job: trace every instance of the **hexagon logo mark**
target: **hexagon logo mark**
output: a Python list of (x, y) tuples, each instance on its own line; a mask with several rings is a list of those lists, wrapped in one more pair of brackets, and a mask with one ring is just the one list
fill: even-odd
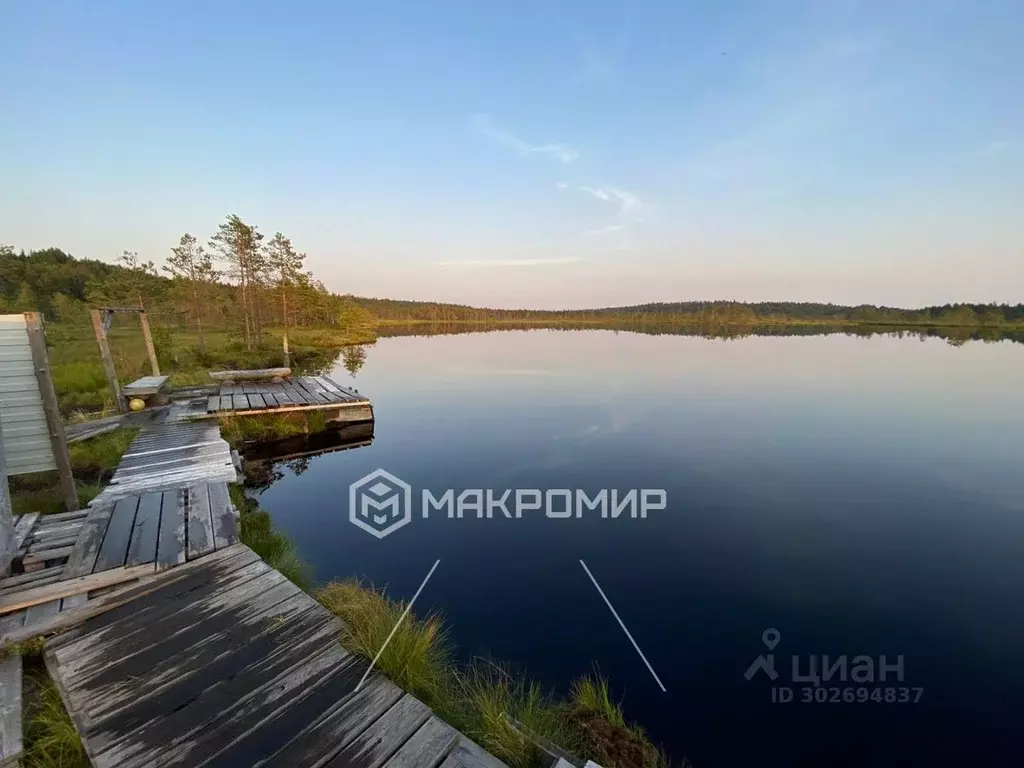
[(392, 474), (382, 469), (378, 469), (350, 484), (349, 495), (350, 510), (349, 515), (350, 522), (377, 538), (382, 539), (410, 522), (412, 518), (412, 499), (411, 486)]

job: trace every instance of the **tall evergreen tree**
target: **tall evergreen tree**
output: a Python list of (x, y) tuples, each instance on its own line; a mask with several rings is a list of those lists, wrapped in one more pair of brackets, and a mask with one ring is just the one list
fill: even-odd
[(265, 261), (261, 244), (263, 236), (254, 225), (247, 224), (233, 213), (220, 226), (210, 241), (210, 246), (229, 266), (229, 274), (239, 285), (242, 300), (246, 346), (251, 349), (254, 342), (259, 340), (261, 335), (261, 326), (258, 308), (258, 293), (265, 276)]
[(267, 266), (272, 282), (280, 294), (282, 323), (286, 329), (289, 325), (289, 311), (288, 299), (303, 272), (305, 254), (296, 252), (290, 240), (278, 231), (267, 245), (265, 255)]
[(205, 304), (210, 293), (209, 289), (216, 281), (219, 274), (214, 268), (212, 258), (190, 233), (186, 233), (181, 236), (179, 245), (171, 249), (173, 255), (167, 259), (167, 265), (163, 268), (176, 279), (183, 282), (188, 293), (192, 308), (192, 312), (199, 334), (199, 350), (205, 350), (205, 342), (202, 318)]

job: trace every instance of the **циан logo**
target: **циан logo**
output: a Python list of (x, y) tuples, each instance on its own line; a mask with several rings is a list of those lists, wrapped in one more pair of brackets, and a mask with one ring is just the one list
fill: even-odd
[(379, 539), (383, 538), (410, 522), (412, 518), (411, 508), (412, 502), (411, 486), (383, 469), (378, 469), (350, 484), (349, 495), (350, 509), (349, 516), (352, 523)]

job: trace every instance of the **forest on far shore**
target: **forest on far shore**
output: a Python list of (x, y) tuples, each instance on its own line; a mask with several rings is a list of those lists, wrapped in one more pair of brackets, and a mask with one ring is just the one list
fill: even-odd
[(289, 239), (279, 232), (267, 241), (256, 228), (231, 215), (204, 247), (192, 234), (184, 234), (160, 269), (126, 250), (115, 263), (77, 258), (56, 247), (25, 253), (0, 245), (0, 313), (39, 310), (51, 321), (86, 322), (89, 306), (142, 306), (158, 323), (193, 330), (241, 330), (247, 342), (260, 337), (263, 327), (329, 328), (336, 329), (369, 328), (377, 324), (494, 322), (551, 323), (625, 323), (698, 325), (702, 326), (788, 324), (859, 324), (995, 328), (1024, 326), (1024, 304), (950, 304), (920, 308), (899, 308), (869, 305), (846, 306), (827, 303), (783, 302), (688, 301), (563, 311), (491, 308), (432, 302), (360, 297), (332, 292), (317, 277), (304, 269), (304, 254), (296, 252)]

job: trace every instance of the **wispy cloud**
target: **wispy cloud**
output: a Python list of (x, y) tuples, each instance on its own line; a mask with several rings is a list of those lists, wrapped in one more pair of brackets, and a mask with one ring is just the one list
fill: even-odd
[(571, 257), (536, 258), (516, 259), (458, 260), (442, 261), (437, 263), (438, 266), (449, 267), (540, 267), (561, 265), (582, 262), (582, 257)]
[(599, 236), (620, 231), (624, 229), (626, 225), (620, 224), (614, 224), (582, 232), (583, 236)]
[(622, 189), (608, 185), (599, 187), (581, 186), (576, 188), (600, 200), (619, 205), (619, 216), (637, 216), (644, 205), (639, 197), (632, 193)]
[(477, 114), (472, 117), (473, 126), (482, 134), (502, 145), (511, 148), (521, 155), (536, 154), (547, 155), (567, 165), (579, 157), (579, 152), (561, 144), (544, 144), (538, 145), (532, 144), (514, 135), (507, 130), (497, 125), (485, 114)]

